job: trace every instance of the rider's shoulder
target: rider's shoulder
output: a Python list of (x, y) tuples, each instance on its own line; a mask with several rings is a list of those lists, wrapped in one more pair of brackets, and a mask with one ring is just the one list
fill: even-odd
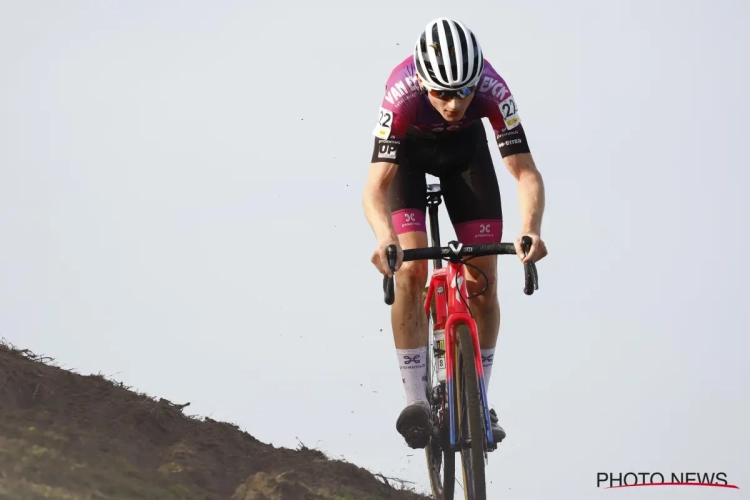
[(409, 56), (403, 60), (393, 68), (386, 82), (382, 104), (382, 107), (391, 111), (403, 113), (412, 109), (416, 102), (420, 92), (416, 68), (413, 61), (413, 57)]
[(388, 84), (395, 83), (407, 77), (412, 77), (416, 78), (416, 67), (414, 63), (414, 59), (412, 55), (409, 55), (395, 66), (392, 68), (387, 81)]
[(485, 57), (483, 71), (477, 83), (477, 95), (481, 98), (498, 103), (502, 101), (511, 95), (508, 85), (506, 81), (495, 68), (491, 64)]

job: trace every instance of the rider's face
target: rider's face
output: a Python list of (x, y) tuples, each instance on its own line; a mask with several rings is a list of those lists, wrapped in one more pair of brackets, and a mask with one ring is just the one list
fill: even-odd
[(427, 94), (429, 100), (432, 105), (442, 116), (447, 122), (455, 122), (461, 120), (474, 97), (475, 91), (472, 91), (470, 95), (464, 98), (454, 97), (448, 100), (439, 98), (434, 96), (429, 92)]

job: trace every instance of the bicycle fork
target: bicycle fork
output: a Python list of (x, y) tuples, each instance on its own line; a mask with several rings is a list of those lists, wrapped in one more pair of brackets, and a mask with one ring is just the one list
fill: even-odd
[(448, 403), (450, 410), (449, 414), (450, 422), (450, 438), (451, 446), (455, 447), (457, 443), (457, 431), (458, 426), (455, 413), (457, 406), (456, 401), (454, 369), (455, 365), (455, 331), (457, 326), (462, 323), (468, 326), (473, 339), (474, 353), (474, 362), (478, 376), (480, 399), (483, 409), (488, 448), (493, 448), (494, 443), (492, 434), (490, 414), (489, 413), (487, 395), (479, 346), (478, 334), (475, 322), (468, 313), (454, 313), (449, 318), (446, 324), (446, 336), (450, 338), (446, 343), (446, 360)]

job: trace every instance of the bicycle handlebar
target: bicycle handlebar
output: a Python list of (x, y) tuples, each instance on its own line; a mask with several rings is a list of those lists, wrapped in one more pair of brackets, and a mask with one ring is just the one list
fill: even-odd
[[(463, 257), (517, 254), (514, 243), (493, 243), (489, 244), (465, 245), (452, 240), (446, 247), (431, 247), (403, 250), (403, 262), (422, 260), (431, 260), (447, 258), (452, 262), (460, 262)], [(538, 289), (538, 276), (535, 261), (530, 261), (524, 264), (525, 284), (523, 291), (527, 295), (532, 295), (534, 291)], [(383, 277), (384, 298), (387, 305), (392, 305), (395, 299), (394, 278), (393, 275)], [(395, 245), (390, 245), (386, 250), (389, 266), (392, 274), (396, 264), (397, 256)], [(522, 236), (522, 248), (525, 256), (529, 251), (532, 243), (530, 236)]]

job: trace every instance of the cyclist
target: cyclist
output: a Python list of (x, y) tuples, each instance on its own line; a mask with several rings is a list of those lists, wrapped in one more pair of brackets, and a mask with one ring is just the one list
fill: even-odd
[[(393, 334), (408, 405), (397, 418), (396, 428), (411, 448), (424, 448), (429, 442), (430, 415), (426, 391), (427, 321), (421, 302), (428, 269), (427, 261), (402, 262), (403, 250), (427, 246), (426, 223), (426, 173), (439, 178), (446, 207), (458, 240), (465, 244), (501, 242), (503, 224), (501, 198), (482, 118), (487, 118), (492, 127), (503, 162), (517, 181), (521, 216), (521, 234), (514, 244), (522, 261), (538, 261), (548, 254), (540, 235), (545, 201), (543, 180), (533, 161), (514, 98), (504, 80), (485, 59), (476, 37), (461, 21), (439, 18), (429, 22), (416, 43), (413, 54), (400, 63), (390, 74), (374, 132), (374, 148), (363, 197), (365, 215), (378, 241), (371, 261), (382, 274), (390, 275), (385, 248), (394, 243), (398, 249), (395, 301), (391, 309)], [(470, 301), (479, 330), (485, 380), (489, 384), (500, 321), (499, 305), (496, 290), (496, 255), (471, 260), (487, 276), (486, 291)], [(469, 294), (480, 293), (486, 284), (480, 272), (467, 266), (467, 285)], [(507, 435), (499, 424), (495, 411), (491, 410), (492, 433), (496, 442), (501, 442)], [(527, 234), (533, 241), (529, 254), (523, 257), (519, 239)]]

